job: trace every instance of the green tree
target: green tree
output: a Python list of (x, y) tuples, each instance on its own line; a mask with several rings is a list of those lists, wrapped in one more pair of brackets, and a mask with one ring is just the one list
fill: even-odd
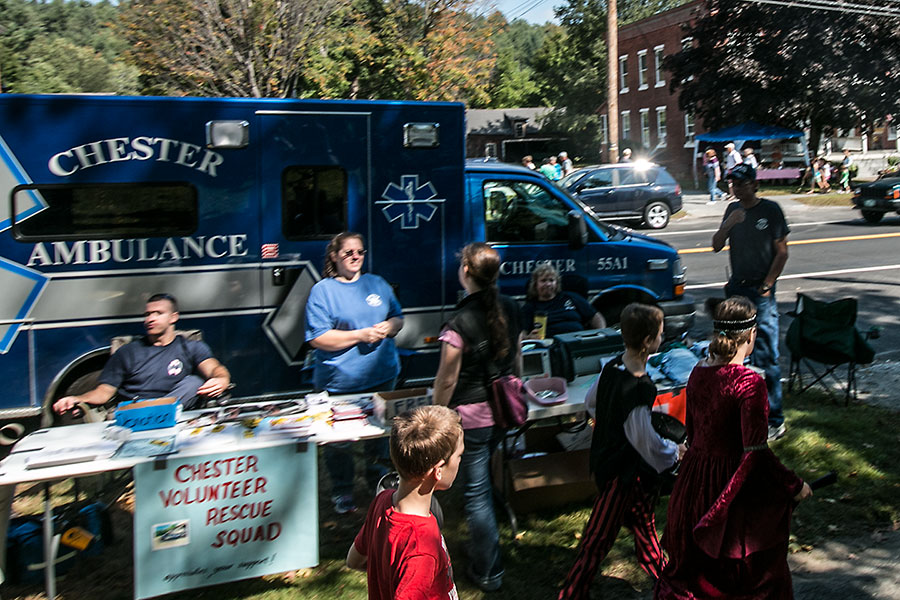
[(533, 68), (545, 36), (545, 29), (541, 26), (530, 24), (521, 19), (507, 24), (500, 13), (496, 13), (490, 17), (493, 22), (498, 24), (495, 47), (497, 55), (497, 59), (491, 79), (489, 108), (498, 108), (540, 106), (543, 102), (540, 79)]
[(26, 54), (28, 46), (41, 31), (41, 24), (34, 5), (20, 0), (0, 1), (0, 91), (10, 91), (10, 87), (14, 84), (18, 76), (18, 72), (22, 64), (22, 59)]
[(0, 63), (3, 91), (30, 93), (63, 92), (94, 92), (137, 93), (136, 70), (121, 61), (120, 56), (125, 44), (115, 36), (109, 26), (119, 9), (107, 1), (98, 2), (53, 0), (49, 2), (37, 2), (25, 0), (6, 0), (0, 4)]
[(863, 115), (881, 115), (896, 111), (896, 100), (900, 93), (900, 48), (896, 41), (900, 19), (763, 5), (735, 0), (710, 0), (688, 34), (694, 37), (694, 45), (668, 58), (664, 66), (673, 73), (671, 89), (679, 91), (679, 105), (700, 117), (707, 128), (713, 129), (750, 120), (796, 128), (810, 127), (810, 148), (816, 148), (825, 127), (853, 127)]
[(358, 7), (372, 37), (364, 42), (354, 74), (359, 96), (369, 98), (464, 101), (477, 106), (487, 104), (491, 72), (495, 62), (493, 22), (472, 15), (473, 0), (363, 0)]
[[(567, 131), (577, 151), (586, 158), (596, 158), (599, 152), (600, 122), (598, 111), (607, 99), (607, 3), (603, 0), (570, 0), (568, 4), (557, 8), (557, 15), (565, 32), (556, 36), (553, 44), (541, 48), (546, 56), (537, 70), (550, 80), (544, 83), (544, 91), (557, 90), (558, 98), (547, 98), (549, 105), (559, 107), (548, 117), (547, 124), (559, 130)], [(626, 24), (682, 4), (685, 0), (623, 0), (617, 3), (619, 24)]]
[(325, 25), (334, 14), (348, 4), (349, 0), (132, 0), (122, 7), (119, 33), (133, 46), (128, 56), (139, 67), (147, 92), (167, 94), (191, 94), (216, 96), (281, 97), (298, 95), (310, 54), (317, 51), (326, 33)]

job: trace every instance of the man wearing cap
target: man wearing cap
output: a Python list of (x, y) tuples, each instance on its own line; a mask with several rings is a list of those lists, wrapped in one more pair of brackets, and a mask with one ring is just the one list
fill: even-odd
[(730, 203), (725, 211), (721, 225), (712, 240), (713, 252), (720, 252), (729, 241), (731, 276), (725, 288), (726, 296), (743, 295), (757, 305), (758, 334), (751, 362), (764, 371), (769, 397), (769, 439), (777, 439), (784, 435), (785, 430), (782, 401), (781, 373), (779, 363), (779, 327), (777, 305), (775, 297), (775, 285), (788, 259), (787, 238), (789, 229), (781, 208), (777, 203), (757, 196), (756, 170), (747, 164), (738, 164), (726, 175), (738, 201)]
[(729, 193), (733, 193), (732, 186), (732, 181), (728, 176), (737, 164), (742, 164), (743, 160), (740, 153), (735, 148), (735, 144), (730, 142), (725, 145), (725, 166), (726, 180), (728, 181)]

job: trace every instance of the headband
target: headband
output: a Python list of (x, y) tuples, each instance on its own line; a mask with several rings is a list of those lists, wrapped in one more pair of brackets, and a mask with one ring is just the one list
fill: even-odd
[(757, 322), (756, 316), (747, 319), (743, 320), (714, 320), (713, 325), (714, 329), (722, 333), (746, 331), (756, 326)]

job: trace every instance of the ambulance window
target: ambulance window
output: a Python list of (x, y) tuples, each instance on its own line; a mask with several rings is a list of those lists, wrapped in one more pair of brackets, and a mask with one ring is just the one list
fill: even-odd
[(567, 215), (570, 208), (560, 199), (541, 186), (533, 183), (508, 180), (509, 181), (486, 181), (483, 190), (485, 206), (485, 219), (487, 240), (493, 242), (568, 242), (568, 222)]
[(347, 180), (346, 173), (342, 168), (330, 166), (326, 167), (293, 166), (285, 169), (282, 175), (282, 232), (287, 239), (328, 238), (347, 229)]
[(20, 186), (13, 193), (14, 215), (27, 215), (13, 223), (14, 238), (21, 241), (113, 239), (137, 237), (160, 237), (189, 235), (196, 231), (198, 220), (197, 196), (196, 189), (188, 183), (143, 183), (135, 184), (38, 185)]

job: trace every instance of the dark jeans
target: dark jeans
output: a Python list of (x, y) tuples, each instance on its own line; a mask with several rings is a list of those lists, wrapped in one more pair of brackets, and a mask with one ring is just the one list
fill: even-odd
[(465, 449), (462, 456), (459, 471), (460, 482), (464, 488), (465, 511), (469, 530), (468, 549), (471, 571), (480, 578), (493, 577), (499, 575), (503, 570), (499, 542), (499, 533), (494, 510), (493, 491), (491, 472), (491, 455), (498, 446), (503, 436), (503, 431), (495, 426), (464, 430)]
[[(355, 464), (353, 452), (355, 444), (351, 442), (338, 442), (325, 445), (323, 451), (325, 465), (332, 483), (332, 496), (349, 496), (353, 494), (355, 474)], [(363, 441), (363, 453), (367, 486), (370, 494), (374, 494), (377, 485), (381, 477), (389, 471), (390, 455), (388, 438), (383, 437)], [(396, 378), (365, 390), (360, 390), (351, 393), (367, 393), (371, 392), (393, 390), (396, 384)]]
[(754, 351), (750, 358), (751, 363), (764, 371), (768, 394), (769, 411), (768, 420), (770, 425), (778, 426), (783, 423), (781, 372), (779, 362), (779, 318), (775, 296), (775, 287), (767, 297), (760, 296), (756, 288), (741, 286), (737, 284), (730, 283), (725, 286), (726, 296), (737, 295), (745, 296), (757, 306), (757, 337)]

